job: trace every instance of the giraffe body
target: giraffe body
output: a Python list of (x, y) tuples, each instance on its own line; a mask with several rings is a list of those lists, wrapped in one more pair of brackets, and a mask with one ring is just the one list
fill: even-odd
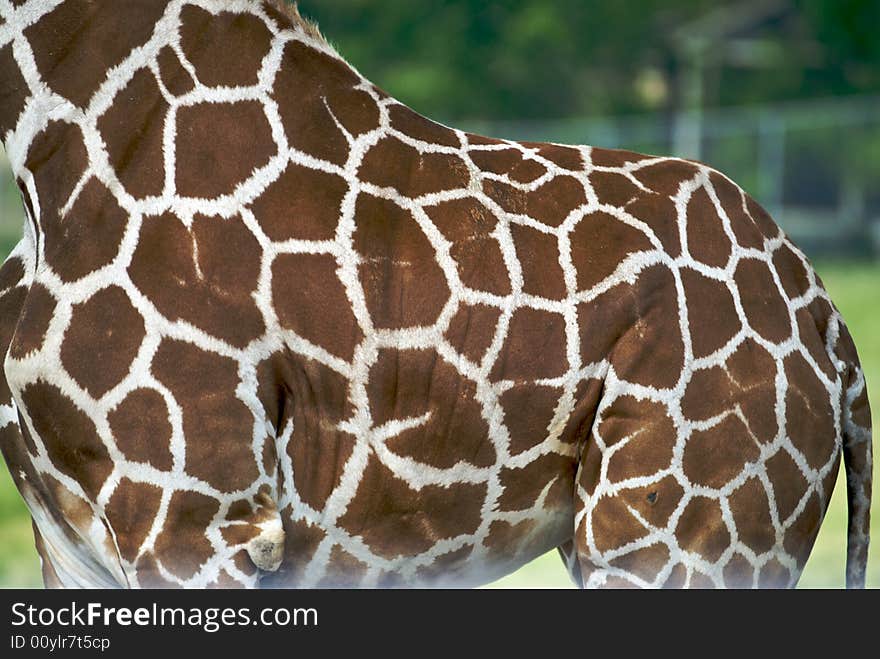
[[(0, 270), (0, 338), (6, 358), (1, 402), (3, 455), (31, 512), (48, 586), (344, 586), (475, 585), (492, 580), (558, 546), (577, 584), (585, 586), (792, 586), (803, 568), (831, 495), (841, 455), (846, 458), (851, 507), (849, 583), (863, 582), (870, 496), (871, 434), (865, 381), (848, 330), (807, 260), (754, 201), (720, 173), (698, 163), (595, 148), (492, 140), (437, 125), (390, 98), (347, 66), (300, 17), (252, 0), (135, 2), (122, 14), (108, 1), (0, 2), (0, 126), (28, 214), (24, 238)], [(107, 40), (122, 20), (127, 39)]]

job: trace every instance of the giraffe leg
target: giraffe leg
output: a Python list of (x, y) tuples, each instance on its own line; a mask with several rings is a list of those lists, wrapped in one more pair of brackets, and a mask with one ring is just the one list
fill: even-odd
[(581, 571), (576, 544), (573, 540), (569, 540), (556, 548), (575, 586), (579, 588), (583, 588), (583, 584)]
[[(39, 487), (39, 481), (32, 464), (34, 456), (29, 445), (22, 433), (16, 408), (11, 395), (5, 374), (0, 374), (0, 439), (0, 449), (17, 488), (29, 503), (34, 499), (26, 496), (35, 487)], [(27, 241), (22, 241), (0, 269), (0, 350), (5, 359), (21, 316), (30, 285)], [(33, 517), (32, 523), (35, 540), (35, 547), (39, 555), (44, 583), (47, 588), (57, 588), (63, 585), (55, 570)]]
[(19, 401), (13, 399), (14, 381), (19, 373), (17, 359), (27, 359), (34, 354), (42, 341), (50, 302), (43, 288), (32, 283), (33, 251), (30, 240), (28, 236), (19, 243), (0, 270), (0, 350), (5, 357), (4, 370), (0, 379), (0, 448), (14, 482), (31, 514), (36, 548), (41, 558), (44, 580), (47, 587), (79, 586), (108, 587), (116, 584), (115, 578), (89, 556), (82, 539), (64, 517), (61, 503), (74, 500), (65, 496), (66, 490), (59, 480), (40, 471), (36, 465), (42, 456), (20, 412)]
[[(244, 365), (195, 344), (156, 335), (126, 292), (116, 284), (103, 288), (82, 305), (55, 299), (35, 283), (27, 294), (5, 369), (21, 420), (22, 439), (3, 444), (24, 477), (19, 486), (39, 529), (44, 552), (61, 582), (67, 586), (252, 587), (258, 585), (261, 573), (279, 568), (284, 538), (275, 500), (276, 476), (274, 439), (267, 435), (263, 411), (242, 401), (249, 397), (239, 375)], [(66, 326), (52, 331), (63, 340), (53, 343), (42, 319), (47, 304), (70, 310)]]
[[(580, 582), (585, 587), (654, 587), (663, 585), (670, 575), (673, 561), (668, 532), (671, 514), (680, 506), (684, 490), (670, 474), (676, 434), (663, 406), (629, 397), (617, 397), (609, 404), (606, 395), (581, 458), (576, 484), (575, 547)], [(705, 528), (706, 536), (718, 534), (718, 529)]]
[[(236, 381), (217, 369), (219, 360), (193, 347), (175, 344), (173, 354), (164, 355), (162, 346), (153, 361), (153, 372), (160, 376), (159, 383), (144, 383), (129, 394), (109, 415), (113, 440), (127, 461), (116, 469), (127, 470), (129, 462), (150, 464), (151, 472), (141, 475), (135, 464), (109, 493), (101, 495), (109, 501), (105, 508), (106, 522), (113, 530), (121, 560), (133, 585), (141, 587), (203, 587), (226, 588), (257, 587), (263, 574), (277, 570), (283, 555), (284, 535), (276, 501), (276, 473), (274, 439), (266, 434), (263, 420), (235, 395)], [(179, 378), (172, 374), (170, 366), (175, 362), (184, 364)]]
[[(25, 495), (35, 487), (39, 487), (39, 481), (32, 464), (33, 456), (21, 430), (18, 417), (4, 373), (0, 378), (0, 400), (2, 404), (0, 436), (0, 448), (18, 489)], [(22, 241), (0, 270), (0, 338), (3, 356), (7, 354), (24, 306), (30, 284), (29, 264), (26, 256), (27, 250), (27, 241)], [(40, 559), (45, 588), (60, 588), (64, 585), (53, 565), (42, 536), (35, 521), (32, 517), (32, 525), (35, 541), (35, 547)]]
[[(161, 450), (164, 424), (169, 424), (168, 413), (144, 404), (128, 407), (129, 397), (109, 413), (111, 433), (109, 440), (98, 434), (70, 435), (71, 424), (59, 424), (59, 435), (46, 419), (72, 414), (68, 404), (55, 397), (48, 388), (41, 397), (23, 396), (25, 414), (37, 452), (52, 461), (20, 485), (38, 526), (37, 545), (41, 555), (47, 585), (106, 587), (116, 585), (139, 587), (255, 587), (262, 573), (277, 569), (281, 560), (284, 537), (272, 489), (262, 477), (236, 471), (241, 465), (234, 460), (216, 479), (195, 477), (198, 468), (183, 460), (182, 469), (177, 466), (174, 446)], [(113, 467), (104, 464), (108, 457), (100, 451), (105, 441), (126, 456)], [(199, 455), (198, 431), (184, 424), (193, 433), (184, 436), (191, 455)], [(57, 447), (63, 442), (84, 444), (92, 452), (60, 453)], [(213, 418), (206, 416), (208, 423), (229, 421), (218, 410)], [(145, 387), (133, 390), (148, 399)], [(266, 449), (268, 464), (274, 451)], [(244, 440), (251, 446), (253, 433)], [(234, 409), (228, 399), (223, 406)]]
[(577, 485), (575, 544), (583, 583), (587, 587), (794, 587), (807, 560), (834, 487), (841, 453), (840, 429), (834, 424), (840, 413), (840, 379), (824, 388), (815, 372), (801, 367), (799, 356), (777, 359), (755, 342), (746, 340), (719, 366), (684, 371), (683, 385), (667, 391), (632, 385), (612, 371), (580, 464)]
[(35, 540), (35, 547), (40, 557), (41, 569), (44, 585), (48, 589), (59, 589), (64, 587), (64, 584), (56, 571), (47, 552), (45, 544), (37, 526), (36, 522), (32, 522), (33, 531)]

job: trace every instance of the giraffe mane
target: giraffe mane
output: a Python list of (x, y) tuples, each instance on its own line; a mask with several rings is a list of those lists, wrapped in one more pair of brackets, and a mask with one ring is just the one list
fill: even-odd
[(286, 0), (265, 0), (269, 4), (289, 18), (297, 26), (304, 30), (307, 35), (321, 42), (327, 44), (326, 40), (319, 30), (317, 23), (305, 18), (300, 14), (297, 2), (290, 3)]

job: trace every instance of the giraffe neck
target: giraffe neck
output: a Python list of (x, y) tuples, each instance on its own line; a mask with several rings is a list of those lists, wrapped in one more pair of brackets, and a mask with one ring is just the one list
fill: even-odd
[[(228, 0), (207, 0), (182, 8), (185, 0), (129, 0), (122, 9), (117, 0), (0, 0), (0, 137), (15, 171), (19, 168), (34, 136), (55, 120), (80, 125), (88, 114), (101, 114), (102, 106), (108, 106), (119, 92), (117, 81), (129, 80), (131, 70), (139, 67), (167, 43), (163, 35), (180, 27), (180, 17), (187, 12), (204, 14), (193, 21), (187, 51), (190, 60), (217, 44), (216, 38), (198, 33), (198, 28), (208, 25), (207, 16), (222, 12), (235, 3)], [(273, 20), (280, 30), (291, 30), (310, 47), (332, 52), (315, 27), (300, 16), (295, 7), (285, 5), (284, 0), (252, 0)], [(325, 71), (307, 60), (297, 79), (300, 106), (322, 102), (322, 94), (310, 91), (333, 87), (340, 78), (339, 72)], [(262, 44), (258, 36), (248, 31), (251, 26), (232, 24), (226, 37), (237, 33), (240, 41), (234, 44), (237, 55), (247, 59), (247, 51), (256, 51)], [(187, 70), (171, 73), (171, 77), (186, 77)], [(350, 66), (337, 59), (341, 69), (351, 72)], [(211, 86), (211, 80), (198, 82)]]
[[(280, 100), (278, 111), (289, 145), (341, 166), (350, 154), (345, 132), (353, 133), (376, 112), (373, 98), (359, 87), (369, 87), (373, 95), (379, 94), (327, 46), (314, 27), (305, 22), (294, 9), (282, 11), (275, 0), (252, 3), (263, 15), (243, 19), (228, 0), (185, 3), (181, 0), (132, 0), (122, 13), (114, 0), (34, 0), (15, 6), (0, 0), (0, 134), (37, 234), (67, 214), (87, 179), (95, 176), (110, 188), (123, 187), (134, 198), (211, 198), (235, 188), (239, 171), (228, 172), (230, 160), (215, 148), (201, 161), (172, 164), (163, 156), (162, 127), (150, 124), (149, 113), (185, 98), (177, 114), (176, 132), (195, 135), (194, 141), (205, 144), (218, 135), (231, 135), (244, 152), (238, 160), (245, 161), (251, 152), (256, 167), (276, 150), (267, 118), (256, 99), (262, 94), (276, 93)], [(271, 79), (256, 72), (275, 55), (282, 58), (281, 66)], [(179, 33), (180, 38), (169, 42), (170, 33)], [(286, 35), (281, 49), (277, 35)], [(154, 213), (167, 212), (159, 203)], [(227, 96), (240, 95), (231, 104)]]

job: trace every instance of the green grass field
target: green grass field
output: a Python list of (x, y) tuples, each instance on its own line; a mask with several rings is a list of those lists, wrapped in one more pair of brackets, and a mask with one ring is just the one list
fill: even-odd
[[(875, 427), (880, 407), (880, 264), (819, 264), (817, 268), (833, 298), (845, 317), (858, 347), (869, 385), (871, 405), (874, 411)], [(6, 469), (0, 467), (0, 585), (7, 587), (35, 587), (41, 584), (38, 558), (34, 549), (29, 517)], [(824, 588), (843, 587), (846, 537), (846, 506), (844, 478), (840, 475), (829, 510), (812, 554), (800, 583), (801, 587)], [(572, 587), (561, 561), (553, 551), (492, 585), (496, 587)], [(880, 588), (880, 540), (872, 545), (869, 560), (868, 587)], [(874, 510), (879, 512), (877, 487), (874, 496)], [(11, 242), (0, 237), (5, 247)], [(879, 474), (875, 462), (874, 477)]]

